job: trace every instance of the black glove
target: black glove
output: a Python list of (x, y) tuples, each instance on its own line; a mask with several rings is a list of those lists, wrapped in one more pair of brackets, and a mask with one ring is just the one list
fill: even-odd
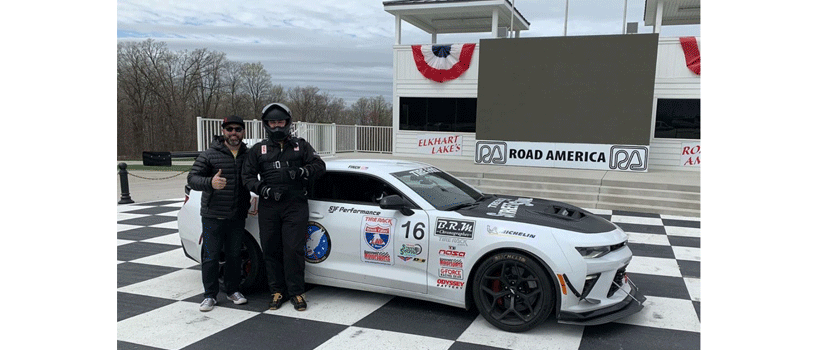
[(292, 181), (298, 178), (301, 179), (307, 179), (309, 173), (308, 170), (303, 167), (300, 167), (300, 168), (289, 170), (289, 174)]
[(265, 199), (269, 199), (271, 195), (271, 188), (267, 186), (263, 186), (263, 187), (260, 192), (260, 196), (261, 196)]

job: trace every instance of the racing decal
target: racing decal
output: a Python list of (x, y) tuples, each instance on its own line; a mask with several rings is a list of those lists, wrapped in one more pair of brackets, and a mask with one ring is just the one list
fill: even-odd
[(458, 268), (463, 268), (463, 259), (439, 257), (439, 265), (443, 267)]
[(441, 242), (445, 242), (453, 245), (462, 246), (468, 246), (467, 240), (462, 238), (446, 237), (439, 237), (439, 241)]
[(438, 253), (441, 256), (460, 258), (464, 258), (466, 256), (466, 252), (458, 251), (457, 252), (456, 247), (452, 246), (450, 246), (446, 249), (440, 249)]
[(397, 257), (403, 261), (407, 261), (417, 259), (416, 257), (422, 253), (422, 246), (417, 244), (402, 244)]
[[(412, 231), (413, 237), (417, 240), (421, 240), (424, 238), (425, 232), (424, 230), (425, 226), (423, 222), (417, 222), (413, 227), (413, 233)], [(410, 229), (411, 223), (409, 221), (404, 224), (400, 227), (406, 228), (405, 233), (405, 238), (409, 239), (410, 235)]]
[(475, 221), (443, 218), (438, 218), (436, 222), (436, 229), (435, 234), (439, 236), (447, 236), (465, 239), (473, 239), (474, 228), (475, 226)]
[(440, 268), (439, 275), (439, 277), (446, 278), (454, 279), (463, 280), (463, 270), (459, 269), (447, 268)]
[(306, 236), (305, 255), (305, 260), (310, 263), (320, 263), (324, 261), (329, 257), (331, 250), (331, 242), (329, 234), (325, 228), (320, 224), (311, 220), (308, 224), (308, 231)]
[(491, 235), (502, 236), (508, 236), (518, 238), (534, 238), (537, 237), (533, 234), (518, 231), (506, 230), (501, 230), (499, 231), (497, 227), (492, 226), (488, 225), (487, 228), (487, 233)]
[(348, 168), (351, 169), (366, 170), (369, 168), (365, 166), (349, 165)]
[(377, 216), (381, 214), (381, 211), (362, 210), (354, 207), (347, 208), (342, 206), (329, 206), (328, 213), (337, 213), (335, 212), (344, 213), (360, 214), (369, 215), (375, 215)]
[(519, 198), (513, 201), (507, 198), (499, 198), (494, 201), (488, 205), (488, 209), (498, 208), (498, 213), (488, 212), (485, 214), (492, 216), (498, 216), (512, 218), (516, 216), (518, 209), (521, 205), (528, 206), (533, 206), (532, 201), (534, 200), (531, 198)]
[(391, 218), (371, 216), (364, 216), (362, 222), (362, 239), (361, 243), (362, 255), (362, 261), (393, 265), (393, 238), (395, 219)]
[(463, 289), (465, 282), (461, 281), (457, 281), (446, 279), (438, 278), (436, 284), (437, 282), (437, 287), (440, 287), (456, 289)]

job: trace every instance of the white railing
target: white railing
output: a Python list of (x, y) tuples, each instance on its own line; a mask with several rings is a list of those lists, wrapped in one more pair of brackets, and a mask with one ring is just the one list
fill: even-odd
[[(306, 139), (320, 155), (332, 155), (342, 152), (361, 152), (392, 153), (392, 127), (378, 126), (343, 125), (296, 122), (292, 126), (294, 135)], [(197, 150), (202, 151), (207, 149), (215, 136), (221, 135), (221, 119), (213, 119), (197, 117)], [(245, 142), (249, 147), (267, 137), (261, 120), (245, 120)]]

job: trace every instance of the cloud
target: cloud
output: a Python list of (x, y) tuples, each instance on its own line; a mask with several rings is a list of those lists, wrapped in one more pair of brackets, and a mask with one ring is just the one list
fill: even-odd
[[(312, 85), (351, 104), (361, 97), (382, 96), (392, 102), (392, 69), (395, 17), (384, 11), (383, 1), (367, 0), (313, 0), (309, 1), (259, 0), (227, 0), (218, 2), (187, 0), (117, 0), (117, 37), (119, 41), (140, 41), (149, 38), (164, 42), (173, 50), (192, 50), (202, 48), (226, 53), (230, 60), (242, 62), (261, 62), (272, 76), (273, 82), (286, 88)], [(568, 35), (618, 34), (623, 28), (623, 0), (604, 0), (590, 1), (570, 1)], [(563, 35), (565, 1), (517, 0), (515, 6), (531, 24), (530, 30), (521, 33), (522, 37)], [(404, 22), (402, 26), (402, 45), (430, 43), (430, 35)], [(489, 33), (447, 34), (438, 36), (438, 43), (478, 42), (489, 37)], [(628, 21), (642, 23), (644, 0), (628, 0)], [(651, 32), (651, 27), (643, 27), (640, 32)]]

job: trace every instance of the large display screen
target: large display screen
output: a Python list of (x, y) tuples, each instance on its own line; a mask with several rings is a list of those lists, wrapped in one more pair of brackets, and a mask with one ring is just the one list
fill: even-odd
[(632, 34), (624, 35), (522, 38), (508, 39), (484, 39), (480, 41), (480, 64), (478, 78), (476, 130), (476, 140), (487, 140), (625, 145), (649, 145), (658, 43), (658, 34)]

